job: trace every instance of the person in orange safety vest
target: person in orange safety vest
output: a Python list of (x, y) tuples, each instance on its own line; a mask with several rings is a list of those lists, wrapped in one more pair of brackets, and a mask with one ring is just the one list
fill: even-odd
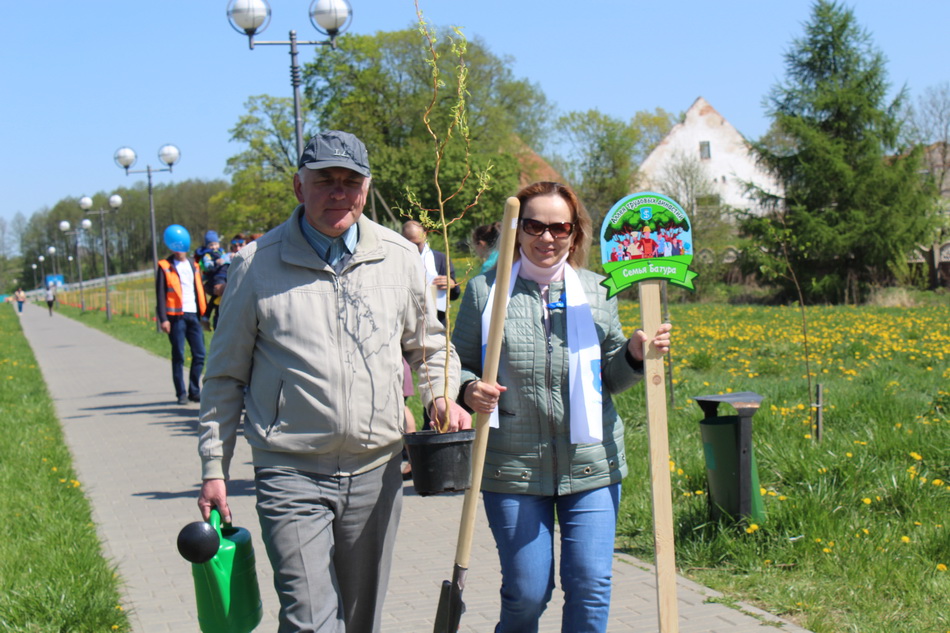
[[(204, 335), (200, 319), (208, 309), (199, 268), (186, 254), (190, 245), (190, 236), (185, 228), (179, 225), (170, 225), (165, 232), (165, 242), (172, 252), (168, 257), (159, 261), (156, 277), (157, 317), (161, 330), (167, 334), (172, 348), (172, 376), (178, 404), (183, 405), (200, 401), (201, 381), (205, 357)], [(187, 387), (183, 375), (185, 343), (187, 339), (192, 358)]]

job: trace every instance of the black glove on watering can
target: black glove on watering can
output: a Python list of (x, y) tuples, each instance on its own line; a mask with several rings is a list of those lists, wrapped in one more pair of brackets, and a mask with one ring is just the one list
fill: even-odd
[(217, 509), (211, 509), (210, 522), (199, 521), (186, 525), (179, 534), (177, 544), (179, 552), (185, 559), (191, 562), (195, 588), (199, 625), (203, 633), (249, 633), (260, 623), (263, 613), (256, 573), (256, 563), (250, 533), (246, 529), (221, 523), (221, 517)]

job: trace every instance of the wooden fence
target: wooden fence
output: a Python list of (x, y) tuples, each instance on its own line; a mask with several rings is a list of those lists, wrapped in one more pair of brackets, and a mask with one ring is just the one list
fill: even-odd
[[(137, 318), (153, 318), (155, 314), (155, 290), (128, 290), (110, 289), (109, 297), (112, 314), (130, 316)], [(57, 301), (72, 307), (80, 308), (82, 304), (81, 298), (84, 299), (86, 310), (105, 311), (106, 302), (105, 289), (99, 286), (98, 288), (85, 288), (81, 296), (78, 289), (71, 289), (67, 291), (60, 291), (57, 295)]]

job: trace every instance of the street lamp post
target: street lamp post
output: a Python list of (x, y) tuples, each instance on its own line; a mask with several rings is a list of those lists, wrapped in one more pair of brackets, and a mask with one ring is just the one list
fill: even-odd
[(54, 277), (58, 275), (56, 255), (56, 248), (53, 246), (49, 246), (47, 251), (50, 256), (52, 263), (52, 268)]
[(71, 231), (69, 222), (64, 220), (59, 223), (59, 228), (67, 235), (76, 235), (76, 254), (81, 305), (81, 311), (85, 312), (84, 292), (81, 257), (81, 238), (83, 231), (90, 229), (93, 223), (87, 218), (83, 218), (80, 223), (77, 229)]
[(108, 274), (108, 247), (106, 238), (105, 219), (106, 214), (118, 210), (122, 203), (122, 198), (118, 195), (112, 195), (109, 199), (110, 209), (91, 210), (93, 203), (92, 199), (87, 196), (83, 196), (79, 202), (80, 207), (88, 214), (95, 214), (100, 216), (101, 235), (103, 244), (103, 266), (105, 289), (106, 315), (107, 322), (111, 320), (111, 311), (110, 294)]
[(37, 286), (36, 272), (37, 266), (34, 262), (31, 266), (32, 269), (34, 282), (33, 287), (36, 288)]
[(291, 60), (291, 82), (293, 89), (297, 159), (303, 152), (304, 143), (303, 134), (303, 120), (300, 95), (301, 75), (297, 59), (298, 54), (297, 45), (328, 45), (332, 48), (336, 48), (335, 39), (348, 28), (352, 20), (352, 11), (348, 0), (312, 0), (309, 11), (311, 23), (317, 31), (329, 38), (323, 41), (297, 41), (296, 30), (289, 31), (289, 41), (255, 41), (253, 36), (265, 30), (270, 21), (271, 10), (266, 0), (230, 0), (227, 12), (228, 18), (233, 28), (241, 34), (247, 35), (250, 49), (257, 45), (289, 45)]
[(131, 170), (137, 159), (136, 153), (130, 147), (121, 147), (115, 152), (114, 159), (117, 164), (125, 170), (126, 174), (146, 173), (148, 182), (148, 192), (153, 264), (153, 274), (157, 274), (157, 245), (155, 216), (152, 179), (152, 172), (172, 172), (173, 165), (180, 161), (180, 151), (175, 145), (167, 144), (159, 148), (158, 155), (160, 161), (167, 166), (163, 168), (153, 168), (148, 164), (145, 170)]
[(47, 284), (46, 285), (45, 267), (44, 263), (46, 258), (42, 255), (37, 258), (40, 263), (41, 275), (41, 280), (43, 281), (43, 285), (44, 289), (46, 288)]

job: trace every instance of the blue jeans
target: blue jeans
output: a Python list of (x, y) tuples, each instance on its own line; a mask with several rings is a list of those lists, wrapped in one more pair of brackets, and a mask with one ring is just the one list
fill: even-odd
[(607, 629), (611, 591), (613, 552), (621, 484), (617, 484), (569, 495), (552, 497), (531, 495), (483, 492), (485, 508), (500, 557), (502, 576), (500, 621), (495, 629), (495, 633), (537, 633), (539, 620), (551, 598), (554, 585), (554, 522), (556, 513), (561, 535), (560, 581), (565, 595), (561, 629), (563, 633), (604, 633)]
[[(181, 317), (169, 317), (171, 329), (168, 334), (172, 349), (172, 375), (177, 398), (187, 395), (193, 398), (199, 398), (201, 388), (200, 383), (205, 357), (204, 334), (197, 313), (186, 313)], [(185, 344), (186, 339), (191, 350), (192, 360), (190, 368), (189, 384), (186, 391), (183, 375)]]

